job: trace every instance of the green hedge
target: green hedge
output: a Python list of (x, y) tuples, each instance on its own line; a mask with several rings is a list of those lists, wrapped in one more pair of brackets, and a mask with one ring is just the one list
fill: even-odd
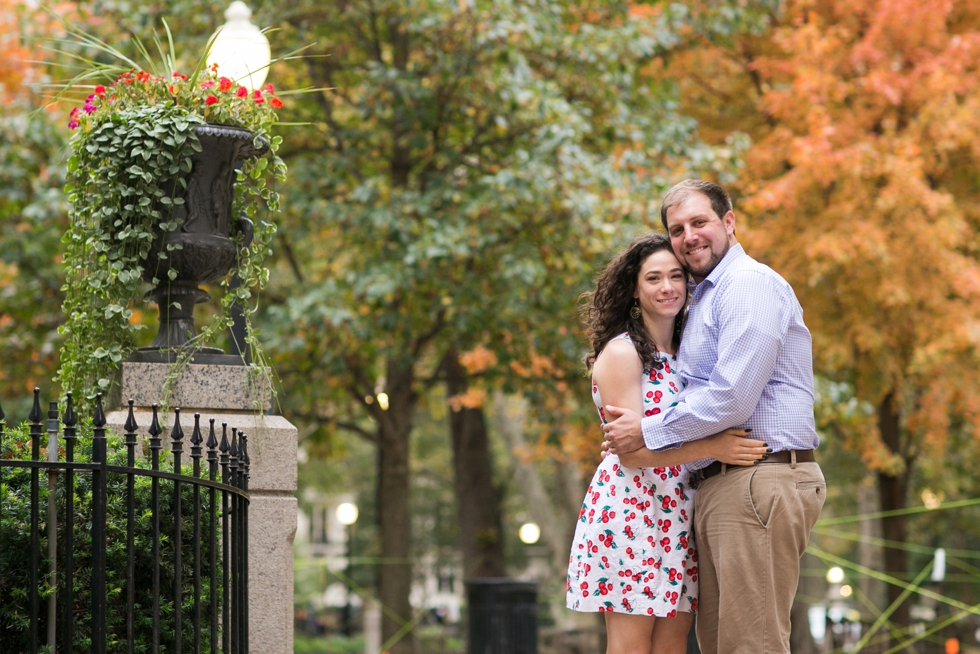
[[(28, 651), (30, 597), (28, 592), (30, 556), (30, 470), (0, 467), (0, 599), (0, 651), (9, 654)], [(111, 474), (107, 475), (107, 652), (126, 652), (126, 499), (127, 475)], [(75, 625), (74, 646), (87, 651), (91, 636), (91, 570), (92, 552), (91, 521), (92, 473), (75, 471), (74, 528), (74, 601), (69, 614)], [(150, 652), (152, 628), (152, 541), (151, 478), (135, 476), (135, 590), (134, 623), (136, 652)], [(174, 649), (174, 525), (173, 482), (160, 479), (160, 635), (162, 652)], [(193, 640), (193, 491), (189, 484), (182, 484), (183, 512), (182, 537), (182, 630), (184, 647), (191, 652)], [(40, 590), (38, 637), (44, 643), (47, 626), (47, 599), (52, 589), (48, 582), (47, 531), (48, 473), (40, 471), (40, 540), (41, 557), (38, 563)], [(208, 542), (208, 490), (201, 488), (201, 611), (202, 649), (210, 649), (210, 574)], [(58, 650), (62, 649), (65, 589), (65, 472), (60, 473), (56, 489), (58, 512)], [(26, 423), (5, 432), (0, 453), (2, 459), (30, 460), (31, 444)], [(80, 426), (75, 452), (75, 461), (91, 461), (92, 421)], [(108, 433), (108, 464), (126, 466), (126, 452), (120, 437)], [(216, 495), (218, 510), (218, 600), (220, 604), (220, 494)], [(189, 438), (184, 438), (183, 471), (189, 475)], [(151, 468), (138, 445), (136, 468)], [(202, 458), (202, 474), (206, 477), (207, 462)], [(160, 468), (172, 470), (169, 460)], [(40, 443), (46, 446), (47, 434)]]

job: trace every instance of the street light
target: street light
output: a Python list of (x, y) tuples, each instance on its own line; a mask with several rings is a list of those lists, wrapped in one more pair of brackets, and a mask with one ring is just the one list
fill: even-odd
[(339, 505), (336, 510), (336, 516), (339, 522), (345, 526), (346, 536), (345, 591), (345, 604), (342, 615), (343, 631), (348, 638), (352, 635), (351, 620), (350, 586), (352, 547), (352, 531), (359, 514), (358, 508), (355, 503), (346, 502)]
[(234, 0), (224, 13), (226, 21), (213, 35), (207, 59), (208, 65), (218, 64), (220, 74), (236, 81), (247, 88), (253, 90), (261, 86), (266, 78), (271, 61), (271, 49), (268, 39), (250, 20), (252, 13), (248, 6), (240, 0)]
[(522, 525), (519, 530), (519, 539), (525, 544), (531, 545), (537, 543), (540, 537), (540, 529), (537, 524), (529, 522)]

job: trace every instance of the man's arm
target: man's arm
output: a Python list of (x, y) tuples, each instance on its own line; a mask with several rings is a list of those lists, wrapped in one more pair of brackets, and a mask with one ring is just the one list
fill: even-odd
[(757, 271), (733, 271), (715, 291), (711, 307), (718, 333), (717, 360), (706, 386), (684, 393), (679, 403), (666, 411), (661, 420), (644, 419), (641, 424), (645, 444), (649, 449), (658, 450), (675, 447), (682, 443), (703, 438), (744, 423), (752, 415), (775, 368), (779, 349), (785, 336), (786, 326), (782, 299), (773, 282)]

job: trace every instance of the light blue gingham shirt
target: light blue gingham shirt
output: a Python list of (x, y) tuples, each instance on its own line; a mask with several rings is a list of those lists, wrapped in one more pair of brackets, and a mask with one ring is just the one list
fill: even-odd
[[(802, 309), (790, 285), (776, 272), (748, 256), (740, 245), (735, 243), (706, 278), (692, 289), (689, 315), (678, 354), (680, 377), (686, 384), (677, 403), (660, 416), (644, 418), (641, 423), (645, 445), (652, 450), (665, 450), (733, 428), (752, 428), (751, 438), (765, 441), (774, 451), (815, 449), (819, 443), (815, 427), (811, 336), (802, 319)], [(700, 469), (713, 461), (707, 458), (690, 464), (690, 468)]]

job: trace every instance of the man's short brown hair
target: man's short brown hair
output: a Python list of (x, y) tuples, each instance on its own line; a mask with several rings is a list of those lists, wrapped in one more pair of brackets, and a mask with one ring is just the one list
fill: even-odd
[(660, 210), (661, 220), (666, 232), (667, 230), (667, 213), (670, 208), (686, 201), (692, 193), (700, 193), (708, 198), (715, 213), (721, 220), (732, 208), (732, 203), (729, 194), (720, 186), (708, 181), (693, 179), (687, 179), (675, 185), (665, 194)]

